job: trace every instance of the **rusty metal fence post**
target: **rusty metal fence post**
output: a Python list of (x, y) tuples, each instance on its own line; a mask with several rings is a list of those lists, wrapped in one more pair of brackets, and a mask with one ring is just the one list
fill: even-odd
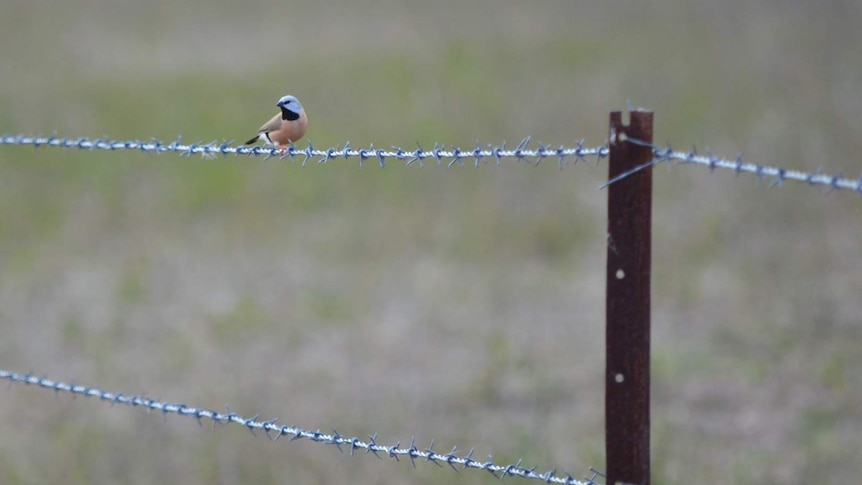
[[(611, 485), (619, 483), (649, 485), (650, 475), (650, 293), (652, 168), (647, 168), (608, 186), (608, 211), (606, 309), (606, 387), (605, 396), (606, 462), (607, 483)], [(628, 127), (623, 125), (621, 112), (611, 112), (610, 117), (609, 150), (609, 179), (652, 160), (651, 147), (626, 142), (629, 137), (652, 144), (653, 128), (653, 115), (652, 111), (632, 110)]]

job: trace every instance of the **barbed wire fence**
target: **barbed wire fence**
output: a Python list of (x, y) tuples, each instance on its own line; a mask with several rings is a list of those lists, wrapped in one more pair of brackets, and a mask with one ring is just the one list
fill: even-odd
[[(308, 142), (306, 148), (236, 145), (232, 142), (183, 143), (181, 139), (168, 143), (157, 140), (145, 141), (31, 136), (20, 134), (0, 135), (0, 145), (56, 148), (92, 151), (135, 151), (158, 154), (173, 153), (183, 156), (201, 155), (205, 158), (240, 156), (287, 159), (304, 167), (310, 163), (326, 164), (332, 161), (356, 159), (362, 167), (368, 161), (377, 162), (382, 168), (391, 160), (423, 166), (426, 161), (447, 167), (472, 165), (477, 167), (492, 161), (499, 166), (505, 159), (537, 165), (547, 160), (554, 160), (561, 169), (568, 164), (587, 163), (593, 158), (597, 163), (611, 155), (607, 144), (587, 148), (582, 140), (571, 146), (554, 147), (540, 143), (531, 148), (531, 138), (525, 138), (513, 148), (507, 148), (506, 143), (484, 146), (477, 142), (475, 148), (465, 149), (438, 143), (428, 150), (419, 145), (413, 150), (405, 150), (399, 147), (384, 149), (371, 145), (366, 148), (353, 148), (349, 142), (320, 150)], [(568, 472), (558, 473), (556, 468), (539, 473), (536, 466), (528, 467), (520, 460), (511, 464), (497, 464), (491, 455), (486, 461), (473, 459), (473, 449), (464, 454), (455, 447), (447, 453), (434, 450), (434, 440), (425, 448), (418, 447), (412, 438), (408, 448), (397, 442), (391, 445), (380, 444), (376, 433), (366, 440), (342, 435), (336, 431), (325, 433), (277, 423), (277, 419), (260, 420), (258, 415), (246, 417), (231, 411), (222, 412), (154, 399), (141, 395), (129, 395), (52, 379), (0, 369), (0, 379), (73, 395), (195, 419), (200, 425), (204, 419), (210, 420), (214, 426), (232, 424), (243, 426), (253, 433), (258, 429), (274, 441), (288, 435), (290, 442), (304, 438), (316, 443), (333, 445), (341, 452), (347, 450), (351, 456), (358, 450), (378, 457), (407, 458), (415, 468), (416, 459), (454, 470), (483, 470), (497, 478), (516, 477), (565, 485), (594, 485), (604, 474), (590, 467), (589, 474), (578, 480)], [(758, 183), (768, 179), (770, 187), (780, 186), (788, 180), (814, 187), (825, 187), (832, 191), (853, 191), (862, 196), (862, 175), (855, 179), (847, 178), (840, 174), (831, 175), (821, 172), (808, 172), (743, 161), (741, 155), (732, 159), (718, 157), (709, 152), (703, 156), (695, 149), (685, 152), (622, 136), (625, 141), (652, 150), (652, 160), (615, 176), (599, 187), (605, 188), (660, 163), (675, 165), (691, 165), (754, 175)]]
[[(525, 138), (513, 148), (507, 148), (505, 144), (484, 146), (477, 142), (474, 148), (463, 149), (436, 142), (430, 150), (419, 146), (413, 150), (405, 150), (399, 147), (375, 148), (373, 144), (366, 148), (353, 148), (349, 141), (337, 146), (322, 149), (316, 148), (309, 141), (304, 149), (292, 144), (284, 149), (278, 147), (237, 145), (232, 142), (211, 142), (183, 143), (181, 138), (168, 143), (157, 140), (146, 141), (31, 136), (23, 134), (8, 134), (0, 136), (0, 145), (7, 145), (72, 149), (92, 151), (138, 151), (146, 153), (174, 153), (184, 156), (200, 155), (204, 157), (229, 156), (227, 155), (287, 159), (304, 167), (310, 163), (325, 164), (331, 161), (357, 159), (362, 166), (369, 160), (375, 161), (383, 168), (389, 159), (404, 162), (408, 166), (415, 164), (422, 166), (426, 160), (448, 167), (471, 164), (475, 167), (493, 160), (498, 165), (506, 159), (535, 164), (548, 160), (555, 160), (560, 168), (571, 163), (587, 163), (591, 158), (600, 161), (608, 156), (607, 144), (587, 148), (583, 139), (572, 146), (555, 147), (538, 143), (530, 149), (531, 137)], [(793, 181), (815, 187), (825, 187), (831, 190), (850, 190), (862, 196), (862, 174), (854, 179), (838, 174), (830, 175), (821, 171), (809, 172), (744, 161), (741, 155), (731, 158), (718, 157), (709, 152), (704, 155), (699, 154), (696, 148), (686, 152), (629, 138), (629, 142), (650, 147), (653, 152), (653, 161), (613, 178), (599, 187), (604, 188), (646, 168), (662, 163), (699, 166), (715, 170), (727, 170), (754, 175), (758, 182), (768, 179), (770, 187), (781, 186), (786, 181)]]

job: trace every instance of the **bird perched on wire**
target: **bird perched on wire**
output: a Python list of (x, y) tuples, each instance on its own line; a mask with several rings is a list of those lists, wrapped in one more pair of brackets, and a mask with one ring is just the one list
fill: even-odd
[(249, 145), (261, 140), (270, 145), (276, 145), (283, 149), (302, 138), (306, 132), (308, 122), (306, 114), (301, 104), (297, 98), (290, 94), (279, 99), (276, 105), (281, 111), (259, 129), (256, 136), (248, 140), (245, 144)]

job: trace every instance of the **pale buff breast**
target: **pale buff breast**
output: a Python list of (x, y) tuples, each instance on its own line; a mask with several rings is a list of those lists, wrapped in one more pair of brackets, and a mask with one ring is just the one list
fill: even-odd
[(279, 117), (280, 126), (276, 129), (268, 132), (269, 136), (273, 143), (281, 145), (286, 145), (299, 140), (305, 135), (308, 123), (307, 116), (304, 110), (302, 110), (298, 119), (292, 121), (284, 120)]

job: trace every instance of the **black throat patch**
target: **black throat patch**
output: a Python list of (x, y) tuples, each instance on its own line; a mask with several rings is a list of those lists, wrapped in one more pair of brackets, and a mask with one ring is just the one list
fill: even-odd
[(282, 114), (282, 118), (283, 120), (292, 121), (296, 120), (299, 118), (299, 114), (287, 109), (283, 107), (281, 107)]

